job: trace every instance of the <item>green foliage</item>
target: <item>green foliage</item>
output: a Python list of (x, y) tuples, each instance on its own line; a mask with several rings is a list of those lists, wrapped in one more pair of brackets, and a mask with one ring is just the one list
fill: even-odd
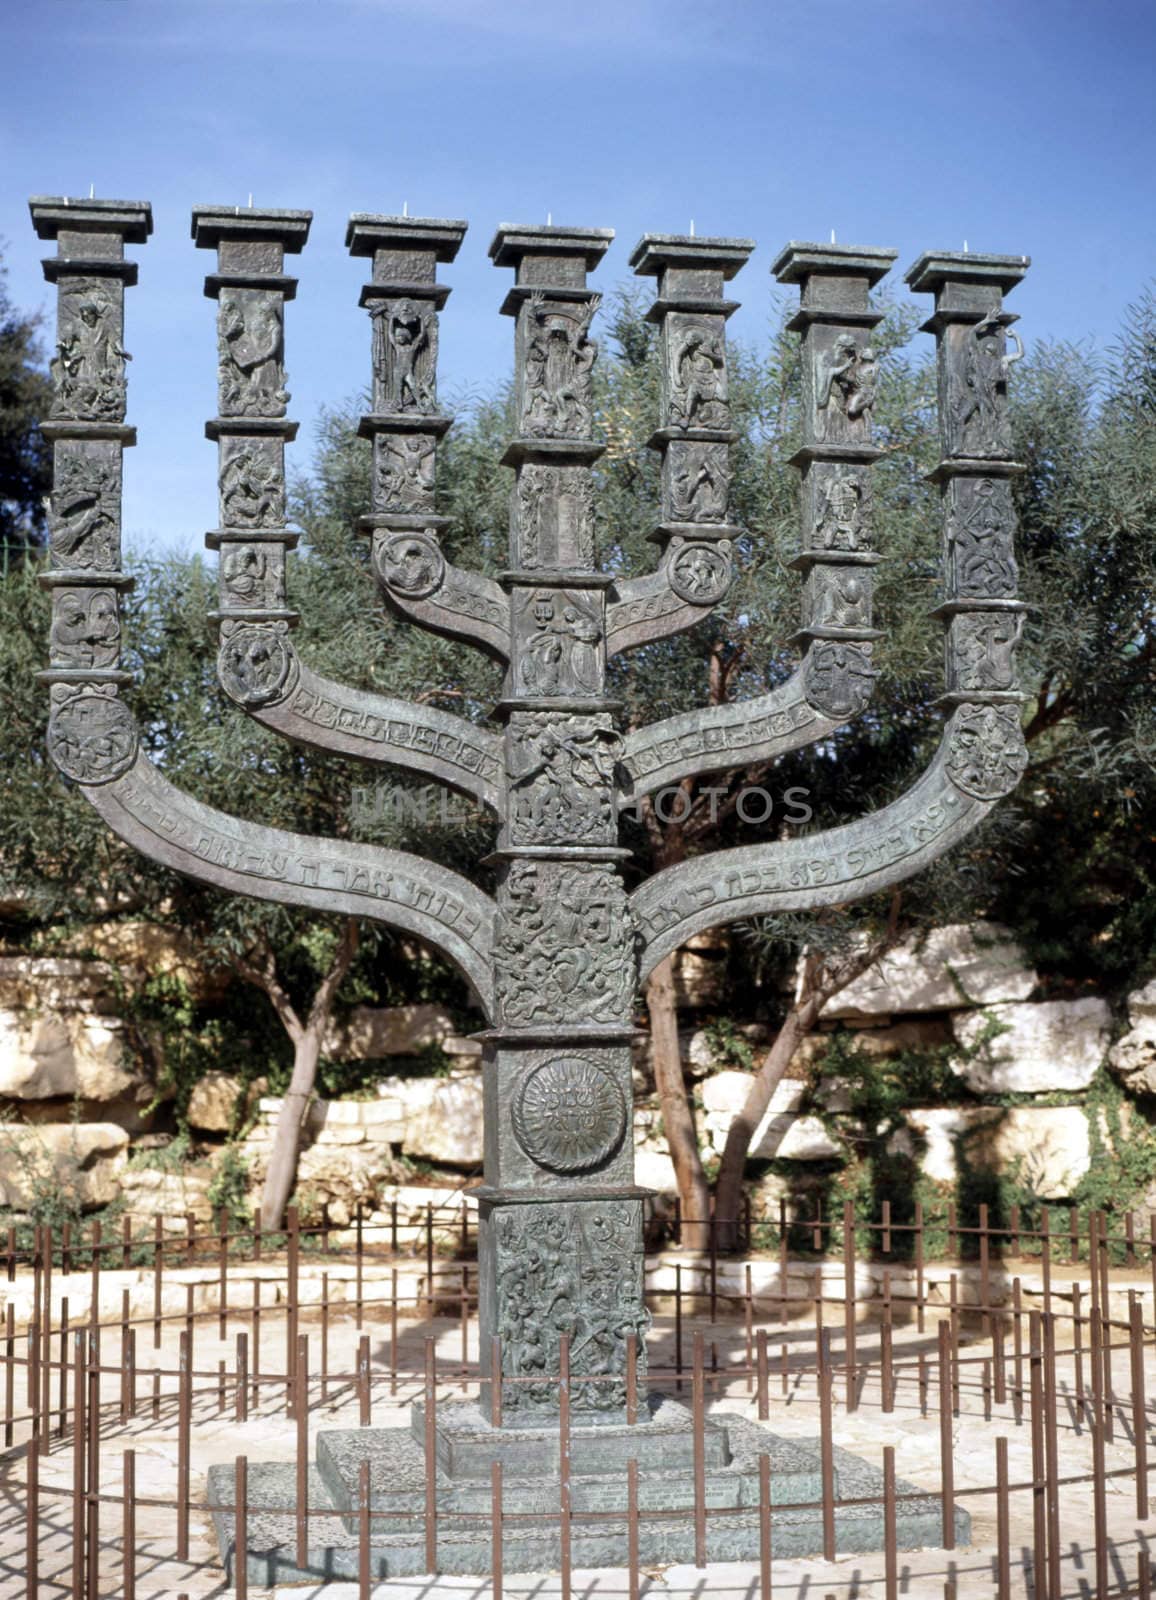
[(251, 1223), (252, 1214), (248, 1199), (250, 1172), (247, 1162), (236, 1145), (227, 1144), (218, 1156), (214, 1174), (207, 1193), (207, 1198), (215, 1216), (224, 1214), (231, 1229), (245, 1229)]
[(1141, 1205), (1156, 1182), (1156, 1128), (1146, 1108), (1131, 1100), (1105, 1069), (1101, 1071), (1091, 1085), (1084, 1103), (1088, 1119), (1091, 1165), (1073, 1196), (1085, 1228), (1087, 1215), (1096, 1210), (1119, 1216)]
[(14, 556), (42, 540), (44, 529), (44, 499), (50, 488), (51, 450), (39, 432), (38, 422), (46, 413), (52, 395), (38, 340), (39, 318), (18, 311), (8, 299), (5, 270), (0, 265), (0, 580), (11, 570)]
[(753, 1072), (756, 1064), (752, 1047), (729, 1016), (720, 1016), (711, 1021), (705, 1029), (708, 1046), (714, 1061), (719, 1068), (728, 1068)]

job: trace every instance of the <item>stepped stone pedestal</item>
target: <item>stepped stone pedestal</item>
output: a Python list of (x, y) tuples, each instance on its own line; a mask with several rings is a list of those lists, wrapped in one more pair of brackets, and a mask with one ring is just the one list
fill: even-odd
[[(427, 1572), (424, 1413), (417, 1405), (409, 1428), (321, 1431), (309, 1477), (310, 1541), (306, 1564), (296, 1561), (296, 1472), (293, 1463), (249, 1464), (246, 1575), (254, 1587), (358, 1577), (361, 1465), (369, 1462), (371, 1577), (376, 1581)], [(506, 1573), (556, 1570), (561, 1564), (561, 1493), (558, 1427), (493, 1427), (474, 1403), (440, 1405), (436, 1426), (437, 1571), (449, 1575), (486, 1575), (493, 1567), (491, 1462), (503, 1463), (502, 1558)], [(638, 1424), (608, 1423), (573, 1430), (571, 1449), (571, 1558), (574, 1568), (621, 1567), (628, 1561), (627, 1461), (638, 1461), (639, 1562), (646, 1566), (694, 1561), (694, 1432), (690, 1410), (674, 1400), (652, 1397)], [(783, 1438), (764, 1425), (731, 1413), (708, 1417), (704, 1437), (707, 1556), (711, 1562), (759, 1560), (759, 1457), (770, 1456), (773, 1548), (777, 1559), (821, 1554), (823, 1545), (820, 1443)], [(876, 1551), (883, 1546), (882, 1471), (848, 1452), (834, 1449), (835, 1499), (873, 1501), (836, 1510), (836, 1544), (840, 1554)], [(902, 1550), (941, 1543), (940, 1499), (898, 1481), (897, 1535)], [(229, 1582), (237, 1577), (233, 1468), (219, 1465), (208, 1472), (209, 1501)], [(956, 1509), (955, 1545), (969, 1543), (970, 1518)]]

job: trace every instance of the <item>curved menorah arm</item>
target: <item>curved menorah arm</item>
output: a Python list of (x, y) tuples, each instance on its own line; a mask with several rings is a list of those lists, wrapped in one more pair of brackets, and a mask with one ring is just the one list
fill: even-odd
[[(147, 856), (199, 881), (259, 898), (377, 920), (420, 937), (453, 961), (472, 983), (488, 1013), (493, 1003), (494, 902), (461, 876), (405, 852), (290, 833), (218, 812), (175, 787), (140, 751), (138, 725), (119, 694), (132, 677), (120, 667), (120, 594), (131, 582), (120, 570), (122, 450), (136, 439), (125, 418), (124, 286), (136, 281), (136, 265), (124, 259), (124, 244), (145, 242), (153, 224), (148, 203), (36, 198), (30, 208), (39, 237), (57, 240), (58, 254), (45, 263), (46, 277), (58, 284), (58, 337), (53, 405), (44, 426), (55, 452), (49, 539), (52, 566), (42, 579), (53, 595), (49, 669), (39, 675), (50, 691), (49, 752), (60, 771), (77, 784), (112, 829)], [(286, 237), (299, 248), (308, 224), (305, 213), (258, 214), (223, 266), (219, 288), (234, 309), (222, 328), (222, 364), (231, 374), (216, 431), (227, 442), (226, 472), (240, 449), (251, 454), (245, 471), (228, 479), (235, 495), (247, 487), (269, 497), (246, 504), (256, 524), (220, 529), (220, 544), (239, 560), (223, 563), (222, 589), (248, 600), (257, 620), (223, 617), (224, 651), (234, 648), (234, 669), (252, 688), (294, 663), (276, 652), (290, 618), (276, 604), (287, 545), (296, 537), (283, 526), (282, 445), (294, 426), (285, 422), (280, 346), (281, 305), (270, 312), (268, 268), (280, 265)], [(210, 233), (221, 214), (202, 210), (199, 222)], [(235, 647), (247, 628), (252, 636), (248, 649)]]
[[(193, 212), (192, 233), (197, 246), (217, 250), (217, 271), (206, 278), (205, 293), (218, 301), (219, 411), (206, 430), (219, 443), (220, 527), (207, 534), (206, 543), (219, 553), (220, 607), (214, 614), (221, 635), (217, 674), (226, 693), (258, 722), (296, 742), (375, 763), (388, 763), (432, 777), (497, 809), (501, 792), (500, 739), (452, 714), (360, 690), (317, 674), (300, 659), (289, 636), (298, 614), (287, 605), (286, 554), (297, 543), (297, 533), (285, 525), (284, 447), (297, 429), (284, 415), (288, 398), (283, 361), (284, 304), (295, 295), (296, 280), (284, 274), (285, 255), (303, 249), (312, 217), (308, 212), (202, 207)], [(451, 258), (463, 227), (432, 236), (416, 222), (409, 225), (425, 248), (414, 256), (413, 274), (429, 276), (431, 285), (410, 287), (411, 296), (426, 292), (431, 308), (447, 291), (432, 283), (436, 259)], [(364, 245), (365, 218), (350, 229)]]
[[(802, 625), (794, 640), (805, 652), (800, 668), (779, 688), (754, 700), (680, 714), (627, 736), (624, 763), (634, 789), (624, 805), (655, 789), (701, 773), (765, 763), (825, 737), (865, 708), (873, 690), (872, 575), (879, 558), (873, 547), (869, 469), (879, 452), (871, 440), (871, 415), (875, 397), (875, 355), (867, 339), (882, 315), (870, 308), (869, 293), (896, 258), (893, 250), (791, 243), (781, 252), (772, 269), (780, 282), (798, 284), (802, 303), (791, 325), (801, 332), (803, 446), (792, 460), (802, 473), (802, 544), (794, 565), (804, 573)], [(684, 418), (692, 402), (682, 397), (688, 385), (693, 392), (711, 317), (688, 317), (676, 295), (681, 286), (659, 248), (643, 242), (636, 254), (640, 271), (663, 269), (662, 295), (655, 308), (671, 331), (664, 335), (665, 395), (674, 421)], [(726, 485), (726, 442), (692, 443), (669, 426), (656, 437), (664, 441), (664, 511), (683, 515), (725, 510), (725, 497), (709, 500), (717, 482)], [(667, 532), (689, 535), (689, 525), (667, 522)], [(653, 636), (640, 618), (638, 643)], [(739, 530), (717, 528), (716, 538)], [(697, 559), (684, 551), (676, 560)]]
[[(492, 960), (495, 908), (491, 899), (462, 876), (407, 852), (346, 841), (302, 835), (240, 819), (201, 803), (168, 781), (146, 756), (138, 753), (122, 773), (105, 782), (79, 776), (77, 762), (90, 761), (99, 730), (94, 722), (78, 734), (76, 710), (63, 725), (58, 720), (53, 753), (61, 769), (81, 783), (85, 797), (115, 833), (147, 857), (199, 882), (259, 899), (351, 916), (364, 916), (418, 937), (449, 958), (470, 981), (489, 1017), (493, 998)], [(120, 717), (103, 735), (120, 753), (119, 767), (134, 745), (135, 727)]]
[[(1027, 272), (1027, 258), (927, 252), (907, 273), (911, 287), (936, 293), (936, 312), (925, 327), (937, 335), (941, 461), (935, 473), (943, 499), (944, 599), (936, 614), (944, 621), (947, 727), (939, 750), (921, 779), (895, 803), (847, 825), (786, 841), (738, 848), (679, 864), (658, 873), (631, 897), (643, 947), (643, 976), (695, 932), (745, 917), (845, 903), (896, 884), (913, 875), (966, 836), (1017, 783), (1027, 763), (1014, 658), (1026, 607), (1018, 600), (1010, 478), (1021, 469), (1012, 461), (1008, 428), (1006, 327), (1014, 318), (1003, 310), (1002, 298)], [(839, 400), (835, 392), (848, 376), (860, 382), (866, 351), (830, 334), (805, 363), (813, 406), (823, 397), (840, 434), (857, 392), (853, 384)]]
[(732, 848), (672, 866), (654, 875), (630, 897), (642, 944), (641, 978), (695, 933), (736, 920), (777, 912), (813, 909), (857, 900), (910, 877), (958, 843), (987, 816), (999, 796), (983, 798), (967, 792), (952, 779), (951, 769), (963, 763), (967, 730), (953, 723), (926, 774), (897, 802), (841, 827), (780, 842)]
[(851, 716), (835, 717), (823, 713), (808, 699), (806, 671), (801, 668), (776, 690), (752, 699), (679, 714), (625, 734), (619, 765), (626, 778), (618, 809), (629, 809), (641, 796), (678, 783), (690, 775), (702, 775), (772, 762), (787, 753), (826, 738)]
[(733, 539), (743, 531), (729, 522), (730, 446), (738, 437), (731, 424), (725, 332), (726, 319), (738, 308), (738, 301), (724, 299), (724, 285), (738, 273), (755, 246), (751, 240), (646, 234), (629, 258), (637, 274), (658, 278), (658, 296), (646, 316), (660, 327), (661, 419), (649, 445), (661, 453), (661, 519), (653, 536), (663, 550), (657, 571), (616, 583), (608, 605), (606, 649), (609, 657), (689, 629), (705, 618), (725, 597), (733, 578)]
[(451, 290), (437, 281), (437, 263), (453, 261), (467, 229), (465, 222), (357, 213), (351, 217), (345, 239), (352, 256), (372, 258), (372, 281), (363, 288), (360, 301), (372, 323), (372, 411), (361, 419), (359, 433), (372, 441), (371, 511), (359, 519), (359, 527), (371, 537), (373, 566), (385, 601), (394, 612), (429, 631), (469, 643), (505, 665), (510, 658), (510, 598), (495, 580), (454, 565), (442, 552), (439, 539), (448, 521), (434, 512), (436, 446), (453, 421), (437, 409), (438, 314)]
[(498, 811), (505, 791), (500, 737), (460, 717), (429, 706), (360, 690), (314, 673), (289, 645), (292, 660), (280, 695), (273, 703), (241, 703), (254, 720), (296, 743), (377, 764), (392, 765), (425, 775)]

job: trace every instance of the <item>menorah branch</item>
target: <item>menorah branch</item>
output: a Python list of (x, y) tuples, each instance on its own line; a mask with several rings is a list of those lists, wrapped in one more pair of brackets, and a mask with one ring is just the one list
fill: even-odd
[(139, 754), (131, 769), (111, 783), (85, 788), (86, 798), (119, 836), (151, 859), (197, 881), (245, 896), (347, 916), (362, 916), (418, 937), (446, 956), (468, 979), (488, 1016), (492, 1014), (494, 994), (492, 968), (494, 901), (459, 874), (406, 852), (366, 844), (298, 834), (234, 817), (202, 803), (170, 783), (145, 756)]
[[(317, 674), (300, 658), (289, 635), (298, 618), (286, 599), (286, 555), (299, 536), (285, 525), (284, 446), (297, 430), (283, 415), (288, 398), (284, 365), (284, 304), (296, 294), (296, 279), (284, 274), (284, 255), (305, 248), (311, 213), (207, 206), (193, 212), (192, 231), (197, 245), (217, 250), (217, 270), (206, 278), (205, 293), (218, 301), (219, 412), (206, 431), (219, 442), (221, 526), (207, 535), (207, 544), (219, 552), (220, 609), (214, 614), (220, 630), (219, 678), (227, 694), (259, 723), (300, 744), (425, 774), (497, 809), (501, 798), (500, 741), (493, 734), (451, 714), (352, 687)], [(378, 393), (392, 383), (407, 404), (431, 400), (432, 366), (402, 384), (390, 376), (378, 379)], [(403, 460), (416, 437), (422, 471), (432, 436), (401, 431)], [(349, 230), (360, 248), (372, 243), (365, 218), (355, 218)], [(430, 271), (437, 251), (445, 259), (446, 241), (434, 241), (429, 250)], [(371, 284), (369, 306), (387, 306)], [(449, 291), (434, 285), (434, 304)], [(422, 345), (421, 360), (432, 362), (433, 354)], [(399, 421), (407, 426), (415, 417), (405, 410)], [(427, 418), (430, 428), (449, 419)], [(383, 459), (380, 439), (374, 459)]]

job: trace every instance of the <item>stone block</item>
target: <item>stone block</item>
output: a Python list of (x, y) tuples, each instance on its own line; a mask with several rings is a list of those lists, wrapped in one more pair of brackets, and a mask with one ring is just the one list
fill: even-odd
[[(1079, 1106), (1053, 1107), (1019, 1106), (1015, 1107), (942, 1108), (910, 1111), (905, 1118), (912, 1137), (905, 1146), (931, 1180), (953, 1186), (960, 1180), (960, 1150), (971, 1169), (999, 1176), (1014, 1176), (1043, 1200), (1069, 1199), (1091, 1165), (1089, 1129), (1085, 1111)], [(902, 1139), (894, 1147), (904, 1148)]]
[(381, 1008), (357, 1006), (346, 1016), (334, 1022), (326, 1033), (323, 1049), (324, 1054), (338, 1060), (373, 1059), (390, 1056), (410, 1056), (418, 1054), (422, 1048), (442, 1042), (455, 1033), (453, 1020), (445, 1008), (435, 1004), (418, 1004), (397, 1007)]
[(727, 948), (725, 940), (716, 931), (691, 937), (674, 955), (672, 965), (676, 1004), (681, 1008), (697, 1009), (715, 1005), (723, 998), (725, 989)]
[[(982, 1012), (956, 1018), (954, 1024), (957, 1039), (966, 1049), (978, 1051), (972, 1059), (952, 1063), (953, 1069), (975, 1093), (1037, 1093), (1076, 1090), (1088, 1087), (1103, 1062), (1110, 1038), (1111, 1014), (1105, 1002), (1097, 998), (992, 1006)], [(993, 1033), (993, 1021), (1000, 1030)]]
[(807, 1162), (845, 1158), (846, 1151), (830, 1134), (820, 1119), (814, 1116), (768, 1115), (756, 1131), (748, 1154), (753, 1159), (775, 1159)]
[(223, 1071), (211, 1069), (195, 1084), (189, 1099), (187, 1114), (189, 1126), (200, 1131), (226, 1133), (233, 1127), (239, 1104), (243, 1100), (245, 1092), (240, 1079)]
[(33, 1100), (67, 1096), (90, 1101), (112, 1101), (123, 1097), (142, 1086), (142, 1080), (130, 1062), (123, 1047), (123, 1025), (119, 1019), (85, 1012), (35, 1012), (0, 1010), (0, 1097)]
[(212, 1176), (206, 1169), (190, 1165), (175, 1172), (141, 1166), (130, 1159), (119, 1178), (119, 1191), (125, 1198), (129, 1211), (180, 1218), (191, 1211), (200, 1221), (210, 1219), (212, 1209), (207, 1198)]
[[(752, 1074), (727, 1070), (705, 1080), (700, 1088), (704, 1108), (703, 1129), (712, 1147), (721, 1155), (733, 1117), (741, 1110), (752, 1082)], [(752, 1150), (765, 1139), (772, 1140), (776, 1137), (775, 1129), (781, 1123), (799, 1120), (796, 1116), (806, 1099), (808, 1090), (806, 1083), (797, 1078), (783, 1078), (775, 1088), (768, 1108), (752, 1140)]]
[(1127, 1005), (1130, 1024), (1136, 1027), (1143, 1019), (1156, 1018), (1156, 977), (1145, 985), (1129, 994)]
[(0, 1203), (19, 1211), (32, 1204), (37, 1191), (49, 1185), (74, 1190), (83, 1205), (99, 1206), (109, 1203), (119, 1194), (129, 1137), (125, 1130), (111, 1123), (52, 1124), (33, 1128), (20, 1124), (0, 1125)]
[(1131, 1093), (1139, 1095), (1156, 1095), (1156, 1014), (1133, 1014), (1133, 1025), (1109, 1051), (1110, 1066)]
[(354, 1124), (343, 1123), (327, 1124), (319, 1131), (314, 1140), (314, 1148), (338, 1146), (354, 1146), (366, 1143), (366, 1130), (359, 1122)]
[(106, 962), (70, 957), (0, 956), (0, 1008), (7, 1010), (111, 1010), (114, 1004), (115, 984), (113, 971)]
[(407, 1155), (435, 1162), (470, 1167), (481, 1165), (483, 1150), (483, 1089), (480, 1074), (392, 1081), (392, 1086), (405, 1107), (405, 1123), (402, 1144)]
[(924, 940), (901, 944), (831, 1000), (822, 1011), (825, 1018), (946, 1010), (1026, 999), (1039, 981), (1021, 948), (1006, 928), (992, 922), (934, 928)]

